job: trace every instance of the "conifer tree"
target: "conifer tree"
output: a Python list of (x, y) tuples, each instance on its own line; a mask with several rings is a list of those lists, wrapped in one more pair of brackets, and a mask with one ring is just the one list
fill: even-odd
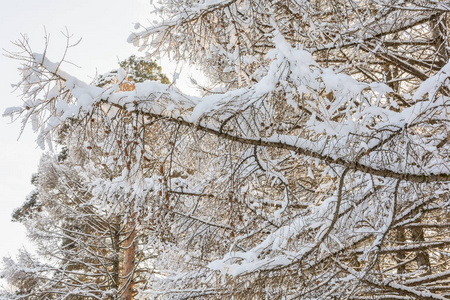
[[(135, 220), (123, 206), (114, 204), (114, 199), (119, 199), (129, 196), (125, 189), (119, 188), (105, 200), (115, 207), (107, 211), (99, 205), (98, 198), (102, 196), (102, 191), (91, 187), (93, 183), (114, 176), (106, 165), (94, 165), (99, 158), (94, 158), (82, 151), (67, 138), (82, 134), (78, 125), (79, 120), (74, 118), (58, 131), (58, 142), (62, 144), (62, 150), (56, 155), (46, 154), (42, 157), (38, 172), (32, 177), (32, 183), (37, 187), (30, 194), (22, 206), (14, 211), (12, 220), (23, 223), (27, 229), (30, 240), (36, 244), (38, 259), (25, 250), (21, 250), (17, 262), (10, 258), (4, 258), (3, 277), (17, 290), (8, 296), (15, 299), (97, 299), (132, 299), (135, 293), (136, 281), (142, 281), (142, 272), (151, 272), (149, 262), (154, 254), (153, 249), (143, 250), (142, 241), (150, 239), (149, 226), (137, 225)], [(136, 77), (141, 83), (145, 79), (157, 80), (161, 78), (167, 80), (160, 67), (153, 62), (148, 63), (134, 56), (120, 63), (124, 66), (129, 65), (140, 70), (129, 69), (126, 84), (121, 83), (120, 90), (129, 90), (134, 87)], [(96, 82), (105, 85), (117, 81), (117, 71), (113, 71), (99, 77)], [(93, 153), (100, 150), (86, 145), (86, 149)], [(96, 130), (105, 130), (101, 123), (97, 123)], [(157, 75), (143, 73), (155, 69)], [(142, 211), (139, 218), (146, 218)], [(105, 83), (105, 78), (111, 81)]]

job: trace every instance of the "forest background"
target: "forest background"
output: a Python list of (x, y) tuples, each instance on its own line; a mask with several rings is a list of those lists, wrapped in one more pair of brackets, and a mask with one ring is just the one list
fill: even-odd
[[(19, 39), (23, 33), (29, 36), (33, 45), (38, 49), (43, 48), (43, 37), (46, 30), (50, 35), (51, 51), (57, 58), (61, 55), (65, 45), (65, 39), (62, 33), (67, 29), (76, 39), (82, 39), (76, 50), (69, 53), (68, 59), (79, 67), (68, 65), (65, 69), (89, 83), (96, 74), (101, 74), (118, 67), (118, 62), (134, 54), (139, 54), (136, 47), (125, 42), (133, 27), (134, 22), (147, 20), (150, 8), (148, 0), (135, 0), (127, 3), (125, 10), (123, 1), (115, 0), (77, 1), (75, 6), (72, 1), (59, 1), (45, 0), (39, 1), (25, 0), (23, 1), (0, 1), (0, 48), (11, 51), (14, 47), (11, 42)], [(14, 209), (20, 206), (33, 188), (30, 181), (32, 174), (36, 172), (41, 152), (35, 141), (37, 136), (27, 126), (19, 139), (20, 122), (11, 123), (11, 118), (0, 118), (0, 233), (4, 242), (0, 243), (0, 257), (15, 256), (21, 247), (33, 247), (26, 241), (24, 225), (11, 222), (11, 215)], [(0, 65), (2, 69), (0, 73), (0, 109), (2, 113), (8, 107), (17, 105), (19, 92), (13, 92), (12, 84), (18, 82), (20, 77), (17, 71), (18, 63), (0, 54)], [(170, 78), (170, 71), (174, 67), (166, 62), (158, 61)], [(188, 89), (188, 85), (183, 86)]]

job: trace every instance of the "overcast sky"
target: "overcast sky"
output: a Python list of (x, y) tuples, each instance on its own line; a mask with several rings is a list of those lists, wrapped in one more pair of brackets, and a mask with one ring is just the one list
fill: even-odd
[[(87, 81), (95, 75), (118, 67), (117, 62), (126, 58), (132, 54), (138, 54), (137, 50), (125, 41), (132, 30), (135, 22), (148, 23), (150, 7), (148, 0), (121, 1), (117, 0), (79, 0), (75, 1), (63, 0), (22, 0), (12, 1), (0, 0), (0, 47), (11, 52), (17, 49), (9, 42), (20, 39), (22, 33), (29, 36), (34, 52), (43, 52), (44, 26), (50, 35), (49, 58), (56, 62), (61, 56), (65, 41), (61, 31), (65, 31), (65, 26), (74, 37), (74, 41), (82, 37), (82, 42), (68, 53), (68, 59), (82, 68), (70, 67), (66, 65), (63, 69)], [(0, 230), (1, 237), (0, 248), (0, 258), (9, 254), (13, 256), (18, 252), (15, 250), (23, 246), (27, 247), (23, 225), (10, 223), (12, 210), (21, 205), (27, 195), (32, 189), (30, 182), (31, 175), (36, 171), (41, 152), (36, 146), (34, 133), (28, 127), (19, 140), (20, 123), (11, 124), (9, 119), (1, 117), (0, 124)], [(17, 70), (19, 63), (1, 55), (0, 60), (0, 94), (0, 110), (2, 114), (6, 107), (22, 105), (17, 93), (12, 93), (11, 84), (19, 81)], [(163, 70), (171, 77), (169, 70), (163, 66)]]

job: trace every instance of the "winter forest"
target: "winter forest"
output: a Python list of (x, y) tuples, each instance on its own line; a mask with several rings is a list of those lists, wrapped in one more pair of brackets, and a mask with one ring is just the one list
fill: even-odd
[[(161, 0), (153, 2), (149, 24), (137, 24), (127, 41), (140, 48), (145, 58), (131, 57), (88, 84), (63, 71), (67, 60), (53, 61), (43, 49), (32, 49), (26, 37), (15, 42), (17, 48), (8, 54), (17, 61), (22, 79), (16, 86), (23, 96), (16, 107), (9, 108), (3, 115), (32, 126), (40, 146), (47, 150), (32, 181), (36, 188), (12, 217), (27, 228), (29, 238), (36, 246), (36, 255), (23, 250), (17, 258), (4, 258), (1, 275), (12, 288), (0, 294), (0, 299), (201, 299), (450, 299), (450, 3), (438, 0)], [(200, 94), (193, 96), (179, 91), (175, 78), (169, 80), (152, 58), (159, 56), (200, 67), (207, 81), (195, 82)], [(68, 37), (67, 51), (78, 51), (72, 40)]]

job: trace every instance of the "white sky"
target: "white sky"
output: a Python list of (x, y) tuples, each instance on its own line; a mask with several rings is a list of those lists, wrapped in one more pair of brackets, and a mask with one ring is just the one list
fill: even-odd
[[(82, 68), (64, 66), (61, 68), (87, 81), (95, 75), (118, 67), (117, 62), (139, 52), (125, 40), (133, 29), (133, 23), (149, 24), (148, 18), (150, 9), (149, 0), (120, 1), (116, 0), (79, 0), (75, 1), (63, 0), (18, 0), (14, 1), (0, 0), (0, 48), (10, 51), (16, 50), (10, 41), (19, 39), (21, 33), (28, 34), (34, 52), (43, 52), (44, 26), (50, 35), (50, 49), (48, 57), (55, 62), (61, 57), (65, 40), (61, 33), (67, 27), (70, 33), (74, 35), (74, 41), (82, 37), (82, 42), (68, 53), (68, 59)], [(10, 124), (10, 119), (0, 117), (0, 237), (0, 259), (8, 254), (15, 256), (19, 247), (31, 248), (26, 243), (23, 225), (10, 222), (13, 209), (21, 205), (32, 188), (30, 181), (32, 173), (36, 172), (40, 154), (35, 142), (35, 135), (28, 127), (18, 141), (20, 123)], [(18, 62), (7, 58), (2, 55), (0, 59), (0, 114), (8, 107), (22, 105), (17, 93), (12, 93), (11, 84), (19, 81), (17, 70)], [(170, 79), (172, 78), (164, 63), (159, 62)]]

